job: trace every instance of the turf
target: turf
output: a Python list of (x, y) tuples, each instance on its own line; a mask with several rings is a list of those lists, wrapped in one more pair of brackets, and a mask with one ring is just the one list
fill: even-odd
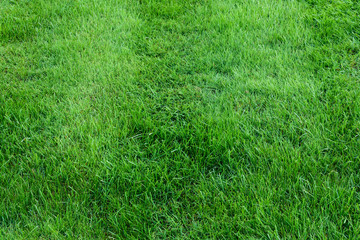
[(115, 0), (1, 0), (0, 5), (0, 239), (357, 239), (360, 235), (360, 69), (360, 3), (354, 0)]

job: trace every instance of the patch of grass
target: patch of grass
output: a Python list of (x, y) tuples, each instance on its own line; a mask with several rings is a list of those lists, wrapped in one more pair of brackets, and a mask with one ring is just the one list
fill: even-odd
[(130, 1), (107, 0), (49, 1), (5, 0), (0, 3), (0, 156), (0, 237), (7, 239), (173, 239), (318, 239), (355, 239), (360, 233), (359, 151), (360, 147), (359, 70), (360, 3), (352, 1), (225, 0), (218, 1), (208, 0), (152, 0)]

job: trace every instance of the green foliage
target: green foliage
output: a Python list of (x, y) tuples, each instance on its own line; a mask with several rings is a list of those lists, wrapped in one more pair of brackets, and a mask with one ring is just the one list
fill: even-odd
[(360, 5), (357, 1), (231, 0), (141, 0), (137, 1), (109, 0), (46, 1), (42, 0), (2, 0), (0, 7), (0, 238), (7, 239), (319, 239), (356, 239), (360, 234), (359, 150), (360, 146), (359, 67)]

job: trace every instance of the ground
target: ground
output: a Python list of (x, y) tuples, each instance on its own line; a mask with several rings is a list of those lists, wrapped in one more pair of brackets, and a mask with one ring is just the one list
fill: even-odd
[(354, 0), (75, 0), (1, 0), (0, 5), (0, 239), (356, 239), (360, 234), (360, 27), (360, 3)]

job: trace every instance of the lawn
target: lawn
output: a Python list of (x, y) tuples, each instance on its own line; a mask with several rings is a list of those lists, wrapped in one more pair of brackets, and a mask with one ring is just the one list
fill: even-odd
[(0, 0), (0, 239), (357, 239), (360, 235), (360, 3), (355, 0)]

